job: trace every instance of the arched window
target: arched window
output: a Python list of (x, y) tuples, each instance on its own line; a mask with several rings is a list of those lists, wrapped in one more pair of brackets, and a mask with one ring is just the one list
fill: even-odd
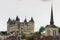
[(53, 30), (53, 36), (56, 36), (56, 30)]
[(49, 37), (50, 33), (50, 30), (47, 30), (47, 34)]

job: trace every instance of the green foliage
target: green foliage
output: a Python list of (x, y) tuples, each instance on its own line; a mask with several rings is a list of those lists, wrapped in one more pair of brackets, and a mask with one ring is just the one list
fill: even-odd
[(35, 32), (32, 36), (28, 37), (28, 40), (34, 40), (34, 38), (42, 36), (41, 35), (41, 31), (42, 33), (45, 29), (45, 27), (41, 26), (42, 27), (38, 30), (40, 31)]
[(32, 37), (36, 38), (34, 37), (39, 37), (41, 34), (39, 32), (35, 32), (32, 36)]
[(43, 32), (45, 29), (45, 27), (41, 26), (41, 27), (39, 30), (40, 35), (42, 31)]
[(32, 37), (28, 37), (28, 40), (34, 40), (34, 38)]
[(34, 40), (34, 38), (39, 37), (40, 37), (40, 36), (39, 32), (35, 32), (32, 36), (28, 37), (28, 40)]
[(60, 34), (60, 28), (59, 26), (58, 31)]
[(22, 34), (21, 38), (24, 39), (26, 38), (26, 35), (24, 34)]

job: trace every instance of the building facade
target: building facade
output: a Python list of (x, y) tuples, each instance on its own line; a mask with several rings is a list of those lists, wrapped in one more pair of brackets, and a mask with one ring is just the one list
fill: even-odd
[(9, 18), (7, 24), (7, 33), (9, 34), (13, 33), (26, 34), (26, 35), (29, 34), (33, 34), (34, 32), (34, 21), (32, 17), (30, 21), (29, 19), (28, 23), (26, 17), (25, 20), (22, 22), (20, 22), (20, 20), (18, 16), (17, 15), (16, 20), (13, 20)]

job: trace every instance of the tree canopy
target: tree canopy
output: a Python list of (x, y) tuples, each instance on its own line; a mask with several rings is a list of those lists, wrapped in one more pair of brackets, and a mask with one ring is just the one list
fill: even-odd
[(42, 32), (45, 30), (45, 27), (41, 26), (39, 30), (40, 35), (41, 33)]

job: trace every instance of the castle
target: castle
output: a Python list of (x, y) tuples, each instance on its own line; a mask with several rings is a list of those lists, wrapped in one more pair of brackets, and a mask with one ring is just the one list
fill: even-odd
[(12, 20), (11, 18), (8, 19), (7, 24), (7, 31), (4, 31), (0, 32), (0, 40), (21, 40), (21, 35), (25, 34), (27, 36), (32, 36), (30, 35), (34, 34), (34, 21), (32, 17), (31, 18), (27, 23), (27, 19), (25, 17), (25, 19), (22, 23), (20, 20), (18, 16), (17, 15), (16, 20)]
[[(32, 17), (30, 21), (29, 19), (28, 23), (26, 17), (25, 20), (22, 22), (20, 22), (20, 20), (18, 16), (17, 15), (16, 20), (12, 20), (11, 18), (8, 19), (7, 24), (7, 31), (5, 32), (1, 32), (0, 35), (0, 40), (4, 40), (2, 39), (6, 40), (4, 39), (9, 40), (20, 40), (21, 36), (19, 35), (26, 34), (24, 35), (28, 35), (32, 34), (30, 35), (34, 34), (34, 21)], [(33, 40), (60, 40), (59, 32), (58, 31), (58, 27), (54, 24), (53, 13), (53, 8), (51, 4), (51, 15), (50, 24), (45, 26), (45, 34), (43, 34), (43, 38), (41, 35), (40, 38), (36, 38)], [(1, 34), (2, 34), (2, 35), (1, 36)]]
[(20, 22), (20, 20), (18, 16), (17, 15), (16, 20), (13, 20), (9, 18), (7, 22), (7, 33), (9, 34), (16, 33), (30, 35), (28, 34), (33, 34), (34, 32), (34, 21), (32, 17), (30, 18), (32, 19), (27, 22), (27, 21), (26, 17), (25, 20), (22, 22)]

